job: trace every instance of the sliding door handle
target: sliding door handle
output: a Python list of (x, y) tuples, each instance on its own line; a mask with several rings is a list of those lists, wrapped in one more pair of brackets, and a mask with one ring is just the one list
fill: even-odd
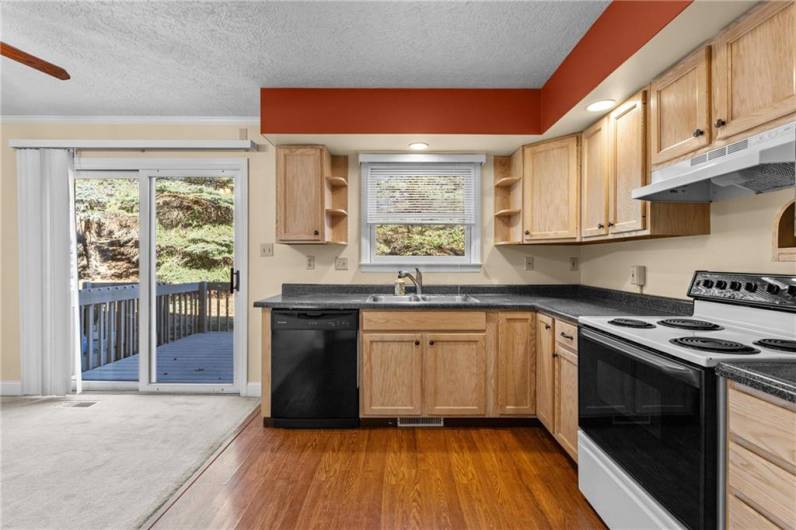
[(229, 293), (233, 293), (240, 290), (240, 271), (232, 267), (230, 270)]

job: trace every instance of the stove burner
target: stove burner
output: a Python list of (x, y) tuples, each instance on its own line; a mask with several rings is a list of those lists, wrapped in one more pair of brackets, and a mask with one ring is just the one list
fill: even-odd
[(670, 342), (677, 345), (702, 351), (729, 354), (752, 354), (759, 353), (759, 350), (737, 342), (717, 338), (693, 336), (695, 337), (684, 337), (671, 339)]
[(721, 326), (707, 321), (685, 318), (673, 318), (669, 319), (665, 319), (658, 322), (658, 324), (669, 327), (691, 330), (704, 331), (710, 331), (723, 329)]
[(762, 339), (755, 342), (754, 344), (760, 346), (777, 350), (788, 352), (792, 352), (796, 353), (796, 340), (778, 339), (770, 338), (772, 339)]
[(622, 327), (637, 328), (642, 329), (651, 328), (655, 328), (654, 324), (635, 319), (623, 318), (615, 318), (607, 323)]

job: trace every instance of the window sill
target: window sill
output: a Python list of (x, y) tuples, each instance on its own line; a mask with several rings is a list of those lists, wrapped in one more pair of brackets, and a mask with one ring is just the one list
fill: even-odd
[(449, 272), (476, 273), (481, 271), (482, 264), (424, 264), (420, 263), (404, 264), (382, 264), (360, 263), (359, 268), (359, 272), (366, 272), (379, 273), (392, 272), (396, 273), (400, 270), (408, 270), (412, 271), (418, 267), (423, 273), (428, 272)]

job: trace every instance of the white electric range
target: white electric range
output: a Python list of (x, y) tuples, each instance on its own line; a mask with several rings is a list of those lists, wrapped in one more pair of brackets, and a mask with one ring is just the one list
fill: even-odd
[(586, 497), (611, 528), (723, 528), (724, 386), (713, 371), (716, 364), (726, 361), (759, 362), (789, 360), (796, 362), (796, 276), (697, 271), (687, 293), (694, 301), (693, 315), (686, 317), (584, 317), (579, 320), (579, 486)]

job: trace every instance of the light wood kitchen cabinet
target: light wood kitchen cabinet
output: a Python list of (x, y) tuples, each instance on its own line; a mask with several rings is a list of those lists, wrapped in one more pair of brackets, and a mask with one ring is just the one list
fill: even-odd
[(497, 156), (493, 157), (494, 175), (494, 241), (495, 245), (516, 244), (522, 243), (523, 185), (523, 151), (520, 147), (512, 156)]
[(554, 432), (554, 400), (555, 396), (554, 373), (554, 358), (555, 344), (553, 319), (547, 315), (537, 314), (536, 352), (537, 361), (536, 376), (536, 415), (540, 421), (550, 432)]
[(609, 213), (607, 227), (610, 234), (622, 234), (646, 229), (646, 212), (651, 203), (631, 198), (632, 190), (647, 184), (648, 164), (647, 165), (646, 91), (641, 91), (620, 105), (608, 115), (608, 197)]
[(581, 235), (584, 240), (589, 238), (603, 236), (608, 234), (609, 166), (608, 162), (609, 146), (609, 118), (605, 117), (597, 122), (582, 133), (582, 175), (581, 198), (582, 207), (581, 222)]
[(536, 325), (535, 314), (531, 312), (500, 312), (498, 316), (497, 377), (497, 403), (498, 413), (504, 415), (534, 415), (536, 406), (536, 350), (535, 345)]
[(578, 400), (578, 377), (577, 354), (562, 347), (557, 347), (554, 355), (555, 365), (555, 393), (554, 426), (553, 434), (560, 444), (577, 463)]
[(424, 335), (423, 370), (423, 414), (431, 416), (477, 416), (486, 414), (486, 351), (485, 334), (481, 333), (466, 334), (462, 333), (438, 333)]
[(423, 338), (422, 334), (402, 333), (390, 334), (369, 333), (362, 335), (362, 372), (361, 376), (362, 402), (362, 411), (364, 415), (389, 416), (413, 416), (422, 414), (422, 362)]
[(580, 199), (579, 135), (573, 135), (527, 146), (523, 150), (523, 242), (530, 243), (573, 242), (579, 240), (580, 224)]
[(324, 146), (277, 146), (276, 164), (277, 240), (284, 243), (304, 244), (313, 243), (334, 243), (345, 244), (347, 240), (348, 224), (347, 218), (348, 214), (347, 156), (332, 156)]
[(659, 164), (692, 152), (709, 145), (711, 141), (710, 104), (710, 47), (703, 47), (690, 55), (652, 82), (650, 89), (650, 150), (652, 164)]
[(786, 401), (734, 382), (729, 382), (727, 394), (727, 472), (726, 503), (728, 528), (789, 528), (796, 519), (796, 406)]
[(781, 117), (796, 112), (796, 3), (791, 2), (763, 2), (721, 32), (712, 43), (713, 54), (712, 67), (713, 125), (716, 139), (729, 138)]

